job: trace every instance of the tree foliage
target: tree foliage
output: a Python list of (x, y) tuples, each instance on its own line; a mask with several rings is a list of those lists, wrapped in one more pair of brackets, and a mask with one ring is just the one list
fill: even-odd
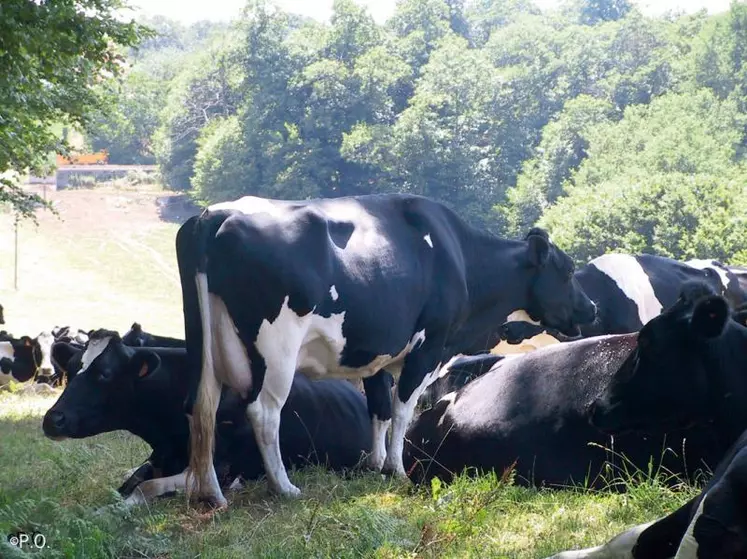
[(51, 128), (58, 123), (85, 125), (96, 107), (102, 104), (101, 92), (93, 86), (121, 73), (123, 60), (119, 48), (136, 45), (145, 33), (145, 29), (133, 22), (122, 22), (114, 17), (116, 10), (124, 5), (118, 0), (48, 0), (41, 2), (26, 0), (4, 0), (0, 6), (0, 171), (6, 175), (0, 181), (0, 201), (10, 203), (25, 216), (31, 215), (34, 202), (39, 199), (24, 192), (10, 177), (14, 173), (41, 172), (47, 161), (47, 154), (53, 150), (62, 150), (61, 140)]
[[(680, 257), (718, 258), (746, 263), (744, 224), (745, 149), (747, 145), (747, 5), (735, 2), (727, 13), (645, 18), (630, 0), (566, 0), (558, 10), (542, 12), (530, 0), (401, 0), (390, 19), (381, 26), (354, 0), (334, 0), (332, 20), (322, 23), (286, 13), (265, 0), (250, 0), (240, 20), (229, 26), (201, 24), (185, 27), (163, 19), (147, 21), (162, 33), (132, 53), (133, 69), (123, 84), (103, 133), (112, 148), (144, 156), (151, 148), (169, 185), (207, 203), (250, 194), (279, 198), (329, 197), (380, 192), (414, 192), (442, 200), (475, 224), (505, 235), (520, 236), (532, 225), (541, 224), (580, 262), (609, 250), (649, 251)], [(129, 113), (136, 102), (143, 107), (136, 117)]]

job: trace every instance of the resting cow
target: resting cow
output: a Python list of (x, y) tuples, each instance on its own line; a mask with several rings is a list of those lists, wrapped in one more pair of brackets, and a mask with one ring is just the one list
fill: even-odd
[[(129, 431), (145, 440), (152, 448), (152, 455), (120, 488), (120, 494), (131, 495), (130, 502), (138, 502), (166, 491), (184, 488), (185, 479), (183, 473), (188, 464), (189, 424), (184, 412), (186, 352), (183, 348), (134, 348), (125, 346), (115, 332), (102, 330), (92, 333), (89, 344), (82, 356), (82, 367), (43, 418), (43, 432), (52, 439), (80, 438), (120, 429)], [(285, 465), (322, 464), (334, 469), (353, 468), (371, 448), (372, 432), (363, 396), (345, 381), (327, 380), (314, 383), (302, 376), (296, 376), (281, 416), (280, 437), (281, 456)], [(245, 405), (235, 394), (225, 391), (219, 412), (215, 461), (222, 485), (226, 487), (234, 478), (256, 479), (264, 473), (262, 461), (252, 430), (244, 413)], [(136, 485), (140, 490), (132, 494)]]
[[(183, 297), (185, 328), (191, 383), (187, 409), (194, 405), (190, 468), (197, 481), (196, 496), (218, 506), (226, 505), (211, 461), (216, 408), (223, 383), (238, 391), (248, 402), (247, 412), (257, 436), (272, 490), (291, 497), (301, 493), (290, 481), (279, 455), (278, 421), (296, 369), (310, 376), (363, 377), (366, 392), (378, 394), (368, 401), (373, 417), (374, 444), (369, 466), (404, 477), (402, 458), (403, 437), (418, 399), (444, 362), (454, 355), (491, 348), (498, 340), (498, 326), (516, 309), (526, 309), (533, 318), (572, 335), (579, 324), (593, 320), (596, 309), (574, 280), (572, 259), (552, 244), (543, 230), (532, 229), (523, 241), (499, 239), (469, 226), (445, 205), (417, 195), (391, 194), (302, 201), (271, 200), (251, 197), (215, 205), (184, 223), (177, 234), (176, 247)], [(392, 432), (389, 447), (385, 445), (391, 401), (383, 369), (398, 379), (392, 410)]]
[[(747, 355), (747, 330), (729, 317), (726, 302), (701, 284), (684, 285), (681, 300), (637, 333), (596, 337), (543, 348), (516, 358), (500, 360), (486, 373), (457, 391), (446, 395), (431, 408), (421, 414), (408, 431), (405, 463), (414, 482), (437, 476), (448, 479), (466, 467), (501, 471), (515, 464), (518, 476), (534, 483), (552, 485), (593, 481), (607, 458), (597, 444), (623, 454), (637, 467), (645, 471), (650, 458), (659, 459), (665, 446), (684, 453), (684, 459), (667, 453), (662, 458), (662, 465), (673, 472), (688, 476), (704, 466), (714, 467), (747, 424), (743, 402), (747, 400), (747, 388), (740, 380)], [(629, 415), (612, 411), (601, 416), (602, 404), (591, 405), (608, 386), (617, 387), (617, 377), (626, 378), (632, 363), (648, 353), (635, 347), (646, 344), (652, 331), (658, 343), (669, 343), (672, 347), (655, 349), (661, 357), (615, 403)], [(679, 324), (683, 313), (693, 314), (698, 299), (706, 293), (720, 304), (718, 319), (728, 324), (723, 335), (703, 344)], [(663, 414), (681, 409), (695, 425), (673, 423)], [(649, 415), (645, 421), (636, 421), (636, 413)], [(645, 433), (627, 431), (637, 424)], [(603, 421), (610, 421), (609, 428), (602, 431)], [(624, 417), (630, 417), (631, 425), (621, 423)], [(620, 418), (613, 424), (607, 415)]]
[(17, 339), (6, 333), (0, 335), (0, 386), (6, 385), (12, 380), (20, 383), (52, 374), (53, 368), (50, 358), (53, 339), (50, 333), (43, 332), (33, 339), (28, 336), (23, 336)]
[(700, 494), (666, 517), (631, 528), (604, 544), (596, 547), (557, 553), (547, 559), (741, 559), (747, 556), (747, 505), (744, 499), (744, 489), (747, 485), (747, 433), (746, 431), (727, 453), (716, 469), (711, 480)]
[[(683, 284), (692, 281), (702, 281), (707, 283), (718, 293), (722, 294), (733, 308), (747, 302), (747, 294), (740, 285), (737, 274), (716, 260), (693, 260), (682, 262), (664, 257), (646, 254), (636, 255), (609, 253), (592, 260), (576, 272), (576, 278), (586, 294), (594, 301), (598, 308), (597, 319), (592, 323), (579, 325), (582, 337), (637, 332), (643, 325), (676, 302)], [(502, 337), (506, 342), (517, 347), (526, 340), (542, 335), (546, 346), (554, 338), (559, 341), (569, 341), (568, 337), (546, 325), (532, 325), (532, 321), (524, 317), (514, 322), (504, 323)]]
[(185, 340), (166, 336), (154, 335), (144, 331), (139, 323), (134, 322), (128, 331), (122, 336), (122, 340), (125, 345), (136, 347), (174, 347), (181, 348), (185, 347)]
[(557, 559), (587, 558), (610, 559), (704, 558), (735, 559), (747, 555), (747, 508), (744, 504), (744, 489), (747, 485), (747, 415), (744, 404), (747, 399), (747, 387), (744, 382), (744, 367), (747, 344), (747, 328), (743, 327), (745, 310), (737, 312), (736, 320), (728, 320), (729, 311), (725, 299), (712, 295), (694, 293), (690, 301), (680, 301), (669, 312), (645, 326), (639, 334), (638, 349), (630, 355), (593, 407), (592, 422), (607, 432), (639, 431), (651, 425), (709, 425), (725, 441), (737, 441), (721, 461), (712, 479), (701, 495), (658, 522), (638, 526), (595, 548), (558, 554)]

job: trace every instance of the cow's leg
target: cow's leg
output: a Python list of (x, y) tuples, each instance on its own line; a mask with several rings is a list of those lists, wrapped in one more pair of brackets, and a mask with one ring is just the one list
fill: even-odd
[(126, 505), (130, 506), (145, 503), (154, 498), (169, 493), (173, 493), (186, 488), (186, 469), (185, 472), (172, 476), (148, 480), (141, 483), (135, 489), (124, 501)]
[(373, 376), (363, 379), (363, 383), (366, 397), (369, 415), (371, 417), (373, 438), (372, 443), (372, 451), (367, 460), (368, 466), (375, 471), (381, 471), (386, 455), (386, 440), (392, 416), (392, 407), (390, 375), (386, 370), (381, 370)]
[(404, 437), (408, 426), (412, 418), (418, 399), (429, 385), (437, 378), (439, 369), (441, 364), (440, 359), (443, 346), (443, 339), (432, 338), (426, 340), (423, 344), (406, 356), (395, 394), (392, 412), (392, 430), (390, 444), (382, 472), (404, 478), (406, 474), (403, 463)]
[(654, 522), (648, 523), (636, 526), (620, 534), (605, 544), (591, 548), (561, 552), (546, 559), (634, 559), (633, 548), (635, 547), (639, 537), (643, 531), (650, 527)]
[(118, 489), (118, 493), (124, 497), (126, 497), (130, 495), (138, 485), (153, 478), (155, 474), (153, 465), (149, 459), (139, 466), (127, 472), (126, 478)]
[(295, 371), (295, 359), (276, 362), (268, 361), (263, 384), (256, 399), (247, 406), (247, 416), (251, 422), (259, 450), (262, 456), (268, 481), (272, 489), (279, 494), (290, 497), (300, 496), (300, 490), (290, 482), (286, 469), (282, 461), (279, 444), (279, 431), (281, 410), (289, 394)]

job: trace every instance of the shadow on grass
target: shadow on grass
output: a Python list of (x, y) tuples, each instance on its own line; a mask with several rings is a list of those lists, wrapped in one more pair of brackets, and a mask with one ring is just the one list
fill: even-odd
[(202, 208), (196, 204), (185, 194), (171, 194), (173, 195), (161, 196), (156, 199), (156, 203), (159, 217), (162, 221), (182, 225), (187, 219), (202, 212)]

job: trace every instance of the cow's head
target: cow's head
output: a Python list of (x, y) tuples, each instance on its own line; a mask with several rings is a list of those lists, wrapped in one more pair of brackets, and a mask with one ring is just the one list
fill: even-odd
[(148, 338), (151, 337), (149, 333), (144, 332), (141, 325), (134, 321), (129, 331), (122, 336), (122, 342), (126, 345), (134, 347), (143, 347), (148, 345)]
[(729, 385), (742, 385), (741, 379), (730, 379), (730, 375), (741, 375), (747, 353), (747, 330), (731, 320), (727, 302), (704, 283), (694, 282), (684, 284), (678, 302), (642, 327), (637, 337), (637, 346), (614, 374), (603, 394), (591, 405), (590, 421), (594, 426), (608, 433), (631, 431), (650, 432), (683, 427), (709, 420), (731, 403), (729, 396), (736, 402), (743, 394), (733, 393)]
[(695, 259), (685, 262), (691, 266), (702, 270), (707, 274), (710, 281), (715, 284), (715, 288), (726, 300), (733, 307), (739, 307), (747, 302), (747, 294), (740, 283), (739, 276), (727, 266), (716, 260), (703, 260)]
[(40, 360), (38, 366), (38, 379), (44, 381), (49, 381), (55, 373), (52, 360), (52, 351), (55, 338), (51, 332), (44, 331), (39, 334), (36, 339), (39, 346), (39, 350)]
[(579, 335), (578, 325), (594, 321), (596, 314), (596, 307), (592, 300), (586, 295), (574, 276), (574, 264), (571, 258), (550, 241), (547, 232), (539, 228), (532, 228), (526, 236), (526, 255), (525, 262), (531, 271), (527, 311), (531, 319), (558, 330), (569, 337)]
[(46, 436), (56, 440), (67, 438), (82, 438), (109, 431), (128, 428), (132, 415), (137, 413), (132, 407), (138, 390), (160, 366), (160, 357), (151, 351), (133, 349), (124, 345), (116, 332), (105, 330), (91, 332), (90, 340), (80, 359), (80, 370), (68, 384), (59, 399), (46, 413), (43, 420), (43, 429)]

